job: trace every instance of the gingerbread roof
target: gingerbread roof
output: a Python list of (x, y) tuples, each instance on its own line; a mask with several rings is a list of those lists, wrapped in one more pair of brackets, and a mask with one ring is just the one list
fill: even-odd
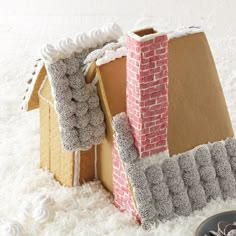
[[(40, 87), (46, 75), (50, 82), (53, 100), (55, 109), (58, 115), (61, 138), (63, 144), (66, 150), (70, 151), (79, 149), (82, 150), (88, 150), (94, 145), (98, 144), (104, 139), (105, 131), (104, 114), (100, 108), (99, 99), (97, 94), (96, 87), (93, 83), (86, 83), (84, 73), (87, 73), (93, 60), (94, 56), (98, 53), (102, 55), (108, 50), (121, 47), (120, 42), (114, 42), (121, 36), (121, 30), (117, 24), (109, 24), (101, 29), (96, 29), (91, 31), (87, 34), (83, 33), (78, 34), (75, 40), (68, 38), (59, 42), (58, 46), (46, 45), (41, 51), (45, 67), (43, 64), (36, 74), (34, 80), (31, 86), (31, 91), (24, 101), (25, 110), (33, 109), (38, 107), (38, 99), (37, 92), (40, 92)], [(91, 68), (88, 72), (92, 73)]]
[[(183, 152), (191, 149), (198, 145), (223, 139), (234, 136), (227, 108), (215, 65), (205, 34), (198, 31), (197, 32), (190, 30), (191, 34), (184, 33), (174, 34), (172, 33), (168, 43), (168, 49), (169, 53), (168, 61), (169, 92), (168, 95), (169, 104), (168, 133), (168, 141), (169, 151), (171, 155)], [(104, 89), (104, 95), (102, 99), (106, 99), (107, 108), (106, 110), (111, 118), (121, 112), (126, 112), (126, 56), (104, 63), (100, 63), (103, 59), (98, 59), (98, 74), (103, 85)]]

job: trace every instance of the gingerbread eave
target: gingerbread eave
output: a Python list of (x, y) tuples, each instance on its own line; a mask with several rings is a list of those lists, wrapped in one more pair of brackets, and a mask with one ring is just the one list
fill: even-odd
[(44, 81), (45, 77), (47, 74), (46, 69), (44, 64), (43, 64), (38, 72), (39, 73), (33, 72), (33, 75), (36, 77), (33, 85), (32, 85), (33, 87), (30, 96), (28, 100), (28, 103), (26, 107), (25, 105), (25, 110), (28, 111), (30, 111), (39, 108), (39, 99), (38, 92), (41, 86), (43, 81)]

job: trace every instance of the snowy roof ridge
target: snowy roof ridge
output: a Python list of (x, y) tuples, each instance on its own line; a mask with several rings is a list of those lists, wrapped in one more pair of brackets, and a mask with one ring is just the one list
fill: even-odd
[(181, 28), (174, 31), (171, 31), (167, 32), (168, 37), (169, 41), (171, 39), (180, 37), (185, 36), (190, 34), (201, 33), (199, 32), (204, 32), (202, 28), (198, 26), (192, 26), (185, 28)]
[(121, 58), (121, 57), (126, 56), (126, 48), (127, 47), (123, 46), (121, 47), (116, 50), (107, 50), (103, 56), (104, 57), (99, 58), (96, 62), (97, 67), (102, 65), (110, 62), (116, 59)]
[[(100, 57), (95, 58), (97, 67), (110, 62), (121, 57), (126, 56), (126, 46), (125, 42), (120, 42), (122, 46), (123, 47), (121, 47), (117, 49), (104, 51), (106, 52)], [(177, 29), (176, 31), (171, 31), (167, 32), (168, 38), (168, 40), (185, 36), (190, 34), (201, 33), (199, 32), (204, 32), (202, 28), (197, 26), (192, 26), (190, 27)], [(163, 33), (161, 33), (157, 35), (163, 35)]]
[(71, 56), (73, 52), (80, 52), (85, 49), (94, 48), (98, 46), (102, 45), (107, 42), (109, 42), (113, 40), (117, 40), (122, 34), (122, 31), (119, 25), (115, 23), (110, 23), (100, 28), (102, 29), (96, 29), (98, 28), (93, 29), (87, 33), (83, 32), (78, 33), (74, 40), (70, 39), (72, 38), (67, 38), (62, 40), (57, 44), (59, 45), (54, 46), (50, 44), (46, 44), (41, 50), (41, 54), (43, 59), (47, 65), (51, 64), (57, 61), (57, 60), (67, 58)]

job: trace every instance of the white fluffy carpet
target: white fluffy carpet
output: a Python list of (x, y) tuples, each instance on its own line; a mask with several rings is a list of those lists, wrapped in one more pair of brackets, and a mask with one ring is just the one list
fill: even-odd
[[(95, 26), (100, 26), (107, 21), (115, 19), (126, 30), (134, 26), (138, 21), (139, 25), (154, 21), (159, 28), (166, 30), (174, 29), (181, 25), (189, 25), (193, 24), (202, 25), (206, 31), (216, 62), (234, 128), (236, 131), (236, 36), (235, 32), (236, 26), (234, 17), (235, 1), (211, 1), (200, 0), (196, 1), (153, 1), (149, 0), (139, 3), (133, 0), (127, 5), (127, 1), (119, 1), (119, 5), (107, 0), (96, 1), (90, 0), (85, 2), (56, 0), (48, 1), (43, 0), (39, 2), (23, 0), (24, 1), (15, 1), (1, 2), (0, 13), (0, 121), (0, 236), (9, 235), (105, 235), (173, 235), (177, 236), (192, 235), (200, 222), (211, 215), (222, 211), (236, 209), (236, 200), (229, 200), (225, 202), (221, 200), (213, 201), (202, 211), (198, 211), (186, 218), (182, 217), (165, 223), (161, 223), (158, 228), (150, 232), (144, 232), (134, 220), (128, 216), (119, 212), (112, 204), (112, 196), (106, 192), (99, 183), (90, 183), (77, 188), (63, 188), (53, 179), (51, 174), (39, 169), (39, 126), (38, 111), (23, 114), (20, 109), (26, 83), (34, 66), (34, 60), (38, 58), (40, 46), (48, 41), (54, 42), (63, 37), (75, 35), (78, 31), (87, 30)], [(142, 20), (137, 20), (143, 16)]]

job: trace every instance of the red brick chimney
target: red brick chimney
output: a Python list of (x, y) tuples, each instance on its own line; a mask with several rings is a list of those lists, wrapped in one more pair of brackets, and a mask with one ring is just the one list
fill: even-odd
[(166, 34), (156, 32), (156, 31), (150, 28), (134, 32), (128, 34), (127, 39), (127, 86), (126, 90), (127, 98), (127, 112), (135, 141), (136, 147), (139, 153), (140, 157), (145, 157), (162, 152), (168, 149), (167, 142), (168, 110), (168, 40)]
[[(168, 114), (168, 48), (167, 34), (160, 34), (151, 29), (146, 29), (137, 32), (131, 33), (127, 36), (127, 86), (126, 90), (127, 98), (127, 112), (135, 141), (136, 147), (141, 157), (146, 157), (167, 150), (167, 136)], [(130, 191), (123, 164), (119, 156), (116, 142), (114, 142), (112, 151), (113, 159), (113, 192), (115, 199), (115, 204), (121, 211), (125, 211), (131, 214), (137, 219), (139, 220), (138, 214), (134, 205), (133, 198)]]

